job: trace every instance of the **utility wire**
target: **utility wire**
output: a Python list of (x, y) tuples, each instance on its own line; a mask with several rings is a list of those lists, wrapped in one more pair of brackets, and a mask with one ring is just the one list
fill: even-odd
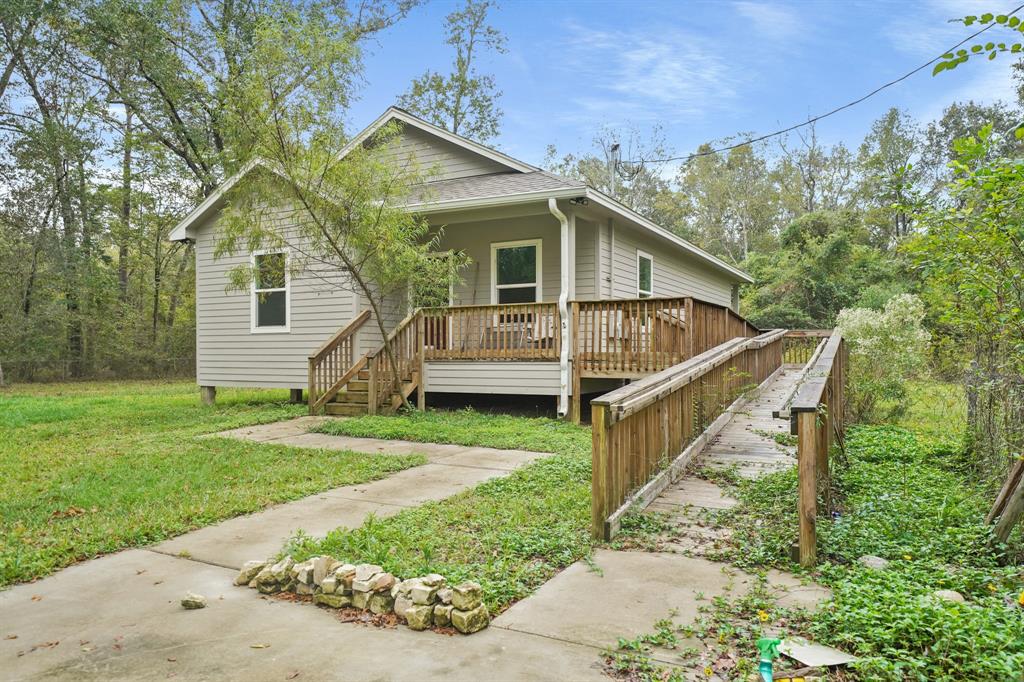
[[(752, 144), (785, 134), (809, 125), (857, 105), (863, 102), (884, 90), (893, 86), (907, 79), (930, 66), (939, 60), (945, 55), (954, 51), (983, 33), (998, 24), (993, 21), (934, 58), (899, 77), (880, 86), (859, 98), (835, 108), (825, 113), (810, 118), (803, 122), (731, 145), (686, 155), (656, 159), (641, 159), (627, 162), (631, 164), (664, 163), (675, 161), (687, 161), (698, 158), (717, 154)], [(1006, 14), (1011, 17), (1024, 8), (1024, 3)]]

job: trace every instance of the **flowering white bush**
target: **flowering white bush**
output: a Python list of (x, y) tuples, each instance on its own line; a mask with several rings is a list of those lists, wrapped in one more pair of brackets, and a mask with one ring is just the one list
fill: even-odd
[(865, 421), (876, 420), (883, 416), (879, 414), (879, 401), (890, 404), (888, 416), (896, 416), (907, 408), (907, 394), (905, 382), (924, 366), (930, 335), (921, 325), (926, 311), (922, 302), (916, 295), (902, 294), (889, 299), (882, 311), (862, 308), (843, 309), (838, 315), (837, 326), (850, 348), (849, 402), (855, 419)]

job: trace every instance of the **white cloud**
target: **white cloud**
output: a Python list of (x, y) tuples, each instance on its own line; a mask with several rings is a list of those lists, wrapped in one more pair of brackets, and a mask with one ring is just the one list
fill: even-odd
[(733, 3), (737, 13), (751, 22), (756, 32), (761, 35), (773, 40), (785, 40), (798, 36), (800, 31), (799, 17), (788, 7), (745, 0)]
[(739, 80), (736, 75), (739, 70), (719, 48), (700, 35), (684, 31), (634, 32), (607, 32), (571, 23), (568, 28), (567, 52), (560, 58), (559, 66), (572, 78), (570, 86), (576, 94), (571, 96), (571, 106), (562, 112), (565, 119), (581, 122), (618, 120), (647, 121), (674, 121), (699, 119), (719, 106), (737, 99)]

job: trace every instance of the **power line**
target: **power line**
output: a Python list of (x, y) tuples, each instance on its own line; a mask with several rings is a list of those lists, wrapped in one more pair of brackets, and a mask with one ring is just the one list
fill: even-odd
[[(731, 145), (686, 155), (656, 159), (643, 159), (627, 162), (631, 164), (658, 163), (665, 163), (673, 161), (687, 161), (697, 158), (721, 153), (752, 144), (785, 134), (809, 125), (859, 104), (888, 88), (900, 83), (935, 63), (945, 55), (954, 51), (996, 25), (994, 21), (962, 40), (936, 57), (899, 77), (880, 86), (859, 98), (835, 108), (825, 113), (810, 118), (803, 122)], [(1018, 6), (1005, 16), (1012, 16), (1024, 8), (1023, 4)]]

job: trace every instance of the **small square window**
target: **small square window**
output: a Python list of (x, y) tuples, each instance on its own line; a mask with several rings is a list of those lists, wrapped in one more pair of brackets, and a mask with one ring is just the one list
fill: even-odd
[(540, 287), (541, 240), (527, 240), (522, 242), (492, 243), (493, 293), (493, 302), (500, 304), (528, 303), (540, 300)]

